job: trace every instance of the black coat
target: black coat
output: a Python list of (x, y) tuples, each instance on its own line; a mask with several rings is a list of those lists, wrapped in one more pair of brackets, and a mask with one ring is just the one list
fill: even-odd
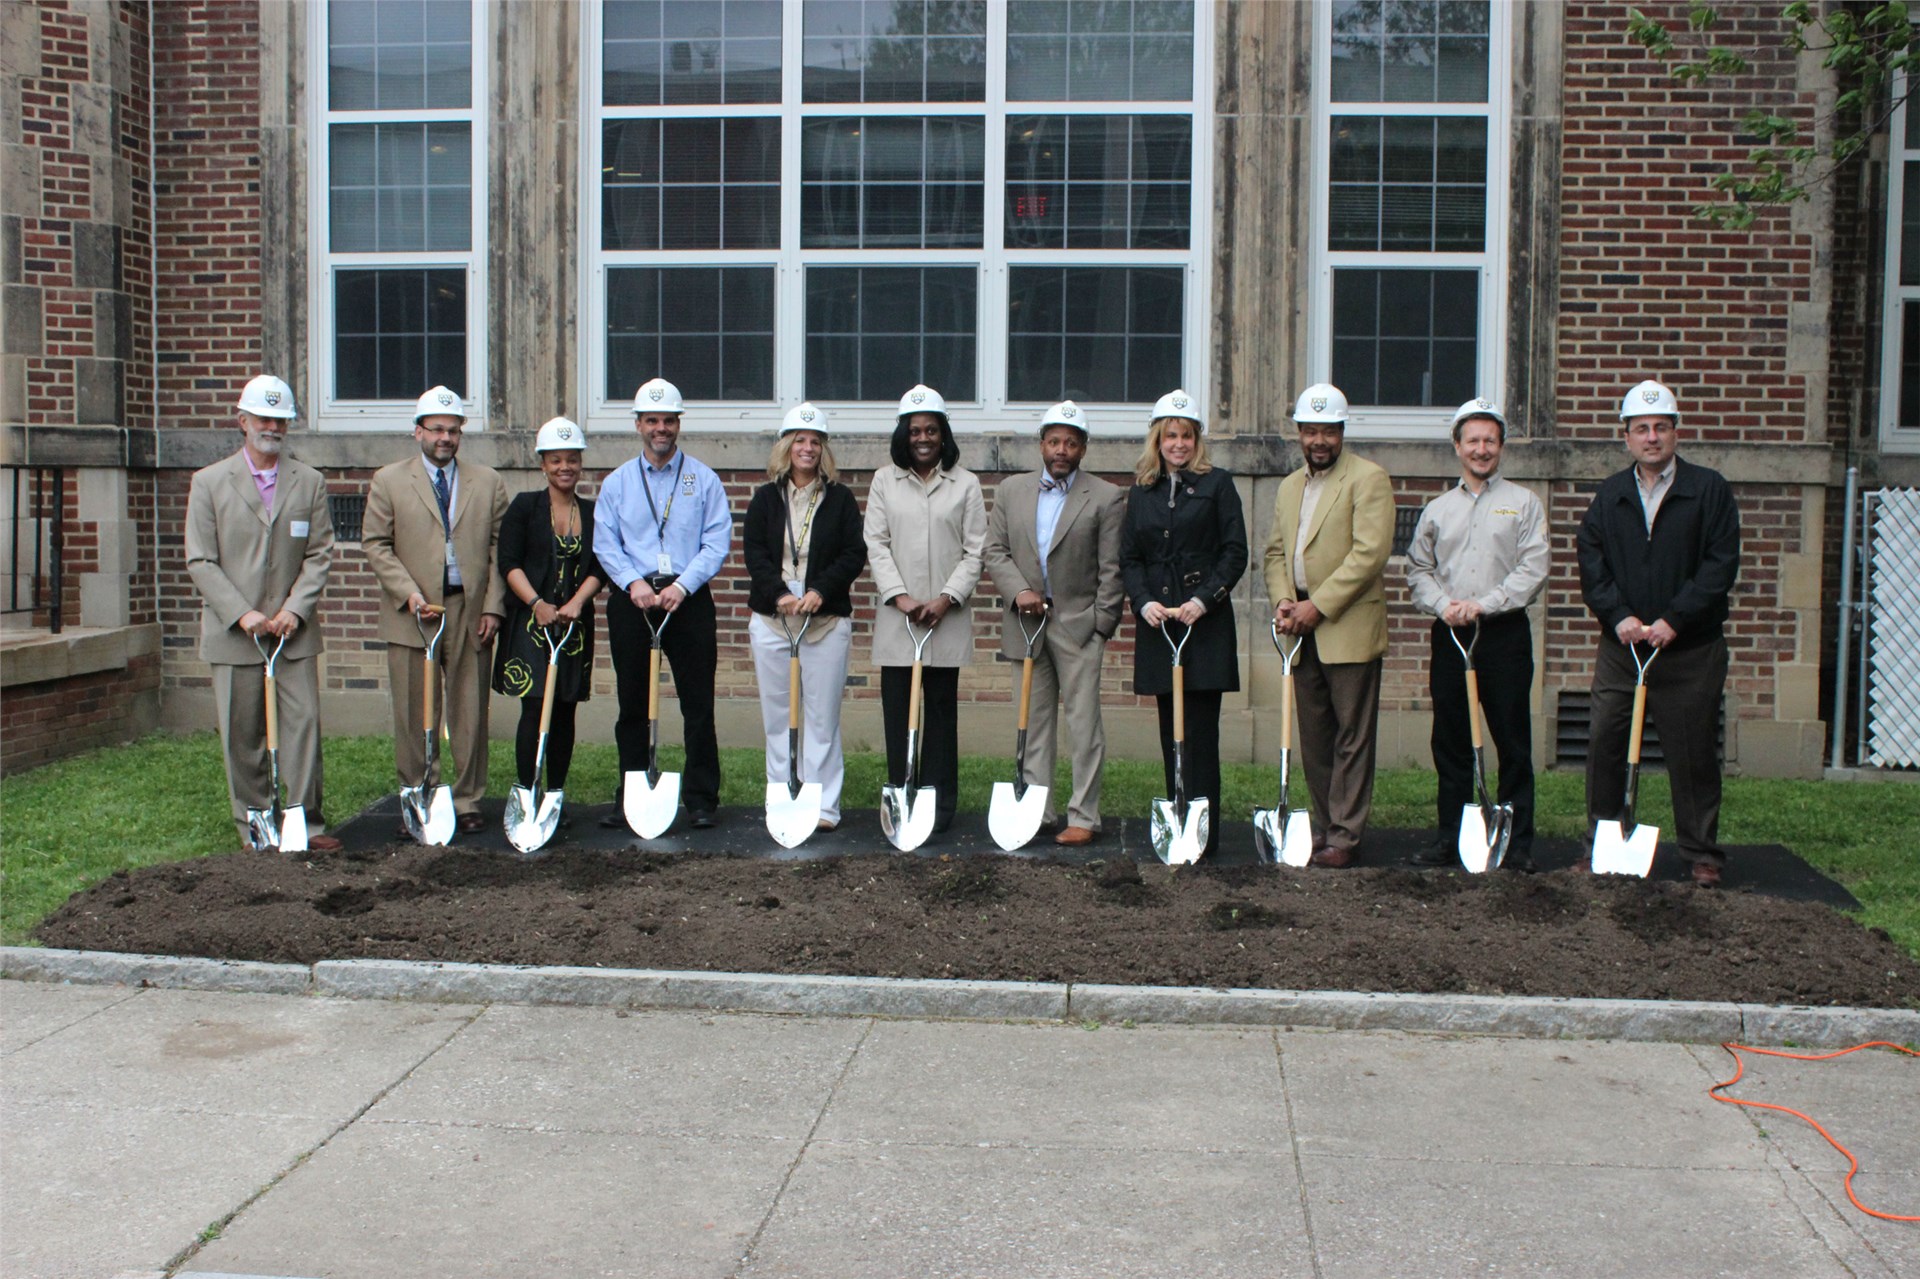
[[(848, 485), (832, 482), (825, 485), (808, 538), (808, 565), (804, 586), (821, 594), (823, 613), (846, 617), (852, 613), (851, 588), (868, 562), (858, 503)], [(776, 614), (778, 601), (788, 591), (781, 569), (787, 535), (787, 484), (771, 481), (757, 489), (751, 499), (742, 530), (743, 554), (750, 579), (749, 606), (754, 612), (770, 616)]]
[(1208, 608), (1182, 652), (1186, 686), (1196, 691), (1235, 691), (1239, 688), (1237, 638), (1231, 598), (1249, 560), (1248, 537), (1241, 502), (1229, 471), (1218, 467), (1199, 475), (1182, 472), (1173, 477), (1173, 501), (1169, 504), (1169, 480), (1164, 477), (1152, 487), (1132, 486), (1128, 491), (1121, 555), (1123, 581), (1135, 616), (1135, 692), (1146, 696), (1172, 692), (1171, 652), (1162, 632), (1138, 620), (1147, 602), (1157, 602), (1170, 609), (1196, 597)]
[[(543, 488), (518, 494), (510, 502), (500, 528), (496, 551), (497, 569), (503, 581), (514, 568), (523, 571), (541, 599), (558, 606), (566, 601), (559, 597), (548, 490)], [(583, 553), (581, 580), (595, 576), (604, 588), (608, 577), (593, 553), (593, 499), (578, 497)], [(595, 600), (589, 597), (582, 610), (580, 624), (581, 656), (585, 669), (591, 671), (594, 658)], [(501, 633), (509, 638), (526, 626), (530, 609), (509, 585), (506, 592), (507, 613)], [(495, 687), (501, 687), (503, 670), (515, 651), (510, 642), (495, 644), (494, 675)], [(586, 700), (582, 696), (566, 700)]]
[(1728, 614), (1728, 597), (1739, 572), (1740, 515), (1729, 484), (1718, 472), (1677, 459), (1674, 479), (1660, 506), (1651, 534), (1647, 530), (1634, 466), (1603, 480), (1580, 525), (1577, 547), (1584, 601), (1610, 637), (1623, 619), (1634, 615), (1647, 625), (1664, 618), (1676, 633), (1675, 647), (1691, 647), (1721, 637)]

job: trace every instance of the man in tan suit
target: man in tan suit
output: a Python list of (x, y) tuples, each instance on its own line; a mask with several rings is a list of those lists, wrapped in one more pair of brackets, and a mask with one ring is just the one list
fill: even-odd
[[(1056, 754), (1056, 700), (1064, 703), (1072, 754), (1073, 790), (1058, 845), (1083, 845), (1093, 841), (1101, 826), (1099, 807), (1105, 743), (1100, 701), (1100, 676), (1105, 645), (1119, 625), (1125, 597), (1118, 564), (1125, 511), (1123, 490), (1079, 469), (1088, 443), (1084, 413), (1071, 400), (1048, 409), (1041, 422), (1042, 469), (1008, 478), (997, 489), (983, 554), (985, 568), (1029, 629), (1047, 617), (1046, 631), (1036, 647), (1025, 775), (1028, 781), (1052, 787)], [(1002, 625), (1004, 655), (1017, 661), (1025, 658), (1024, 634), (1010, 619)]]
[(505, 589), (496, 561), (497, 539), (510, 496), (499, 473), (479, 464), (456, 464), (466, 417), (459, 395), (437, 386), (419, 398), (413, 431), (419, 452), (374, 474), (363, 520), (363, 549), (384, 593), (377, 632), (386, 641), (392, 694), (397, 771), (402, 785), (419, 785), (426, 766), (423, 723), (423, 638), (416, 622), (430, 605), (445, 606), (447, 623), (437, 653), (442, 673), (445, 711), (456, 772), (451, 783), (459, 830), (472, 834), (484, 825), (477, 808), (487, 782), (487, 650), (505, 615)]
[(1348, 401), (1336, 387), (1318, 383), (1301, 394), (1294, 412), (1306, 465), (1283, 479), (1277, 496), (1272, 531), (1265, 552), (1265, 574), (1275, 622), (1283, 635), (1301, 637), (1303, 643), (1295, 670), (1301, 745), (1315, 832), (1312, 864), (1340, 868), (1355, 862), (1370, 810), (1375, 767), (1377, 719), (1383, 657), (1387, 646), (1383, 578), (1395, 527), (1392, 483), (1379, 465), (1343, 453)]
[[(195, 473), (191, 481), (185, 537), (188, 571), (202, 597), (201, 658), (210, 663), (233, 818), (244, 847), (248, 840), (247, 810), (273, 807), (265, 733), (264, 658), (253, 637), (272, 648), (286, 638), (275, 668), (282, 770), (288, 804), (303, 804), (317, 827), (323, 808), (317, 658), (324, 645), (313, 618), (331, 566), (333, 538), (324, 480), (319, 471), (283, 455), (285, 433), (296, 412), (292, 390), (278, 378), (263, 374), (246, 384), (237, 407), (243, 442), (240, 452)], [(338, 851), (339, 840), (315, 833), (307, 843), (315, 851)]]

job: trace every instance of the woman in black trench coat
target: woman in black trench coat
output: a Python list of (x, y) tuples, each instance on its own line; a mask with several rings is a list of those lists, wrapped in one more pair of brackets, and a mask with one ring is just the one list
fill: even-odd
[(1173, 794), (1173, 727), (1171, 653), (1164, 625), (1171, 621), (1176, 642), (1184, 624), (1193, 630), (1184, 648), (1186, 791), (1190, 798), (1208, 797), (1212, 813), (1206, 854), (1215, 851), (1222, 822), (1218, 724), (1223, 693), (1239, 689), (1237, 639), (1230, 594), (1248, 565), (1249, 547), (1242, 506), (1231, 474), (1209, 462), (1199, 406), (1184, 391), (1173, 391), (1158, 401), (1128, 499), (1121, 557), (1124, 585), (1138, 621), (1134, 661), (1135, 692), (1156, 696), (1168, 796)]

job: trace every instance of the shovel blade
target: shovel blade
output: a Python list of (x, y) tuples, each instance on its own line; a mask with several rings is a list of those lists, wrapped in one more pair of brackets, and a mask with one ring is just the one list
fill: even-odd
[(1620, 821), (1600, 821), (1596, 826), (1592, 862), (1593, 873), (1629, 875), (1644, 878), (1649, 874), (1658, 843), (1658, 828), (1646, 825), (1637, 825), (1628, 833)]
[(622, 787), (624, 815), (631, 830), (642, 839), (656, 839), (671, 826), (679, 809), (681, 778), (679, 773), (660, 773), (657, 782), (649, 783), (645, 770), (625, 773)]
[(425, 843), (424, 830), (426, 822), (426, 809), (423, 786), (403, 786), (399, 793), (402, 824), (409, 837), (418, 843)]
[(817, 830), (822, 811), (823, 791), (820, 782), (808, 782), (800, 785), (797, 796), (786, 783), (768, 783), (766, 787), (766, 823), (768, 831), (781, 846), (791, 849), (799, 846)]
[(1491, 845), (1485, 812), (1476, 804), (1463, 805), (1457, 839), (1457, 850), (1460, 861), (1468, 873), (1479, 874), (1489, 869)]
[(895, 848), (904, 851), (914, 851), (931, 835), (935, 822), (935, 790), (931, 787), (912, 788), (891, 786), (883, 786), (881, 794), (881, 823), (883, 831)]
[(1290, 811), (1282, 830), (1283, 837), (1281, 846), (1280, 861), (1291, 868), (1303, 868), (1309, 865), (1312, 853), (1312, 833), (1309, 815), (1305, 809)]
[(424, 795), (424, 809), (419, 840), (422, 844), (432, 846), (446, 846), (452, 843), (456, 830), (456, 816), (450, 786), (437, 785)]
[(1210, 829), (1209, 799), (1203, 798), (1188, 801), (1183, 819), (1172, 800), (1157, 798), (1152, 801), (1151, 835), (1155, 853), (1163, 863), (1176, 866), (1195, 864), (1205, 851)]
[(279, 848), (281, 836), (272, 811), (249, 809), (247, 813), (248, 843), (252, 851), (270, 851)]
[(1030, 784), (1023, 795), (1017, 794), (1014, 783), (996, 782), (992, 790), (989, 813), (989, 830), (997, 845), (1004, 851), (1013, 852), (1030, 843), (1038, 833), (1045, 818), (1049, 787)]
[(307, 852), (309, 847), (309, 833), (303, 805), (294, 805), (281, 810), (278, 848), (283, 853), (290, 854)]
[(552, 791), (536, 798), (533, 788), (516, 786), (509, 791), (505, 825), (510, 844), (521, 854), (531, 854), (538, 851), (551, 841), (558, 828), (564, 800), (563, 792)]
[(1284, 838), (1281, 815), (1277, 809), (1254, 809), (1252, 819), (1257, 859), (1263, 863), (1272, 864), (1279, 861)]

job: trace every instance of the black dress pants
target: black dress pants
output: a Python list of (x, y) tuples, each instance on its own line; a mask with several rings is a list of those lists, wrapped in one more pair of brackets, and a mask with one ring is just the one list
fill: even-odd
[[(681, 786), (682, 802), (689, 812), (711, 812), (718, 807), (721, 777), (714, 714), (717, 661), (716, 611), (711, 591), (703, 585), (672, 614), (662, 634), (662, 646), (680, 704), (684, 730), (685, 760)], [(615, 730), (621, 773), (644, 771), (647, 764), (650, 629), (643, 614), (622, 591), (615, 590), (608, 605), (609, 649), (616, 674), (619, 710)]]
[[(1647, 672), (1646, 717), (1658, 734), (1671, 787), (1676, 839), (1683, 857), (1724, 867), (1726, 855), (1716, 836), (1723, 784), (1716, 727), (1730, 658), (1723, 636), (1707, 642), (1662, 650)], [(1587, 771), (1588, 828), (1598, 821), (1618, 818), (1623, 803), (1635, 675), (1634, 663), (1626, 647), (1609, 634), (1600, 640), (1592, 686), (1592, 722)]]
[[(958, 745), (957, 712), (958, 668), (923, 666), (921, 758), (917, 785), (935, 787), (936, 828), (946, 829), (956, 809), (958, 785)], [(906, 783), (908, 718), (911, 693), (911, 666), (883, 666), (880, 673), (888, 784), (901, 787)]]
[[(1487, 735), (1498, 761), (1497, 803), (1512, 805), (1513, 825), (1509, 854), (1518, 860), (1530, 857), (1534, 834), (1535, 789), (1530, 704), (1534, 665), (1530, 623), (1524, 610), (1483, 618), (1473, 654)], [(1432, 626), (1429, 687), (1433, 708), (1430, 742), (1438, 782), (1437, 823), (1440, 846), (1451, 849), (1456, 845), (1463, 806), (1479, 803), (1472, 784), (1472, 750), (1464, 663), (1443, 621)], [(1471, 642), (1471, 627), (1458, 631), (1462, 643)], [(1483, 766), (1491, 769), (1493, 761), (1483, 753)]]
[[(1185, 792), (1189, 801), (1205, 797), (1209, 802), (1209, 837), (1204, 852), (1210, 855), (1217, 849), (1220, 831), (1225, 820), (1221, 807), (1221, 779), (1219, 745), (1220, 718), (1223, 695), (1221, 691), (1196, 691), (1189, 689), (1184, 693), (1184, 772)], [(1174, 740), (1173, 699), (1171, 694), (1161, 694), (1156, 696), (1167, 798), (1174, 796)]]

